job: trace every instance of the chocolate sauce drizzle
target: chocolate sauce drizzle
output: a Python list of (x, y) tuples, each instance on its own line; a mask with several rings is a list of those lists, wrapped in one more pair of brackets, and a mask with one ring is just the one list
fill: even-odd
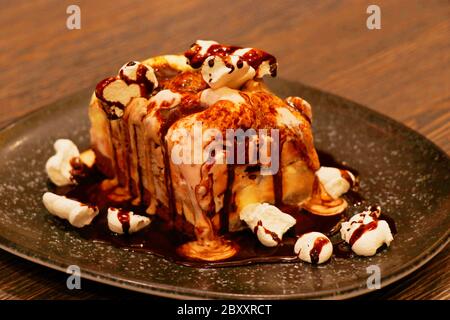
[(234, 182), (235, 174), (235, 165), (231, 164), (227, 164), (227, 184), (225, 192), (224, 197), (223, 207), (220, 213), (220, 233), (225, 235), (228, 231), (229, 227), (229, 214), (231, 211), (233, 201), (232, 187)]
[(318, 264), (321, 251), (322, 251), (322, 248), (330, 241), (326, 238), (322, 237), (318, 237), (315, 241), (313, 245), (313, 247), (310, 251), (310, 256), (312, 265), (313, 264)]
[[(136, 83), (137, 84), (141, 85), (142, 87), (145, 91), (141, 92), (142, 96), (147, 97), (151, 94), (154, 88), (155, 84), (147, 78), (147, 73), (149, 70), (147, 66), (143, 64), (139, 63), (138, 64), (139, 64), (136, 71), (136, 79), (131, 79), (126, 76), (123, 69), (121, 69), (118, 76), (128, 84)], [(130, 67), (128, 66), (133, 66), (137, 64), (137, 62), (133, 61), (129, 61), (125, 66)]]
[[(276, 173), (272, 175), (273, 185), (274, 198), (275, 202), (275, 206), (279, 207), (283, 205), (283, 177), (282, 173), (281, 164), (279, 169)], [(280, 141), (279, 143), (278, 154), (278, 158), (280, 162), (281, 160), (281, 154), (283, 147), (284, 141)]]
[(256, 235), (260, 226), (264, 231), (267, 234), (271, 236), (273, 240), (279, 244), (280, 242), (281, 244), (281, 240), (276, 233), (271, 231), (264, 227), (261, 220), (259, 220), (253, 231)]
[(169, 211), (172, 217), (172, 221), (173, 223), (177, 215), (176, 210), (175, 198), (170, 166), (170, 153), (168, 149), (167, 143), (165, 138), (167, 134), (170, 127), (177, 121), (189, 115), (197, 113), (206, 109), (204, 107), (192, 100), (189, 100), (188, 103), (182, 103), (186, 101), (184, 101), (179, 105), (169, 109), (161, 109), (160, 116), (162, 121), (161, 125), (160, 134), (162, 143), (162, 147), (164, 163), (164, 172), (166, 184), (166, 188), (168, 196), (169, 202)]
[(117, 217), (122, 226), (123, 231), (126, 235), (127, 234), (129, 233), (130, 225), (130, 212), (126, 210), (120, 208), (117, 214)]
[(81, 161), (80, 157), (73, 157), (69, 162), (72, 169), (70, 171), (71, 176), (71, 180), (76, 183), (80, 182), (88, 177), (90, 173), (90, 169)]

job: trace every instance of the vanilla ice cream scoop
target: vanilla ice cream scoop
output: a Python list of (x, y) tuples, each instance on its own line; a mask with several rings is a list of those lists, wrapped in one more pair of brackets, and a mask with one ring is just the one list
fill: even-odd
[(44, 205), (48, 211), (52, 214), (64, 219), (68, 220), (73, 226), (80, 228), (90, 224), (99, 211), (97, 207), (89, 206), (78, 201), (70, 199), (64, 196), (57, 195), (50, 192), (46, 192), (43, 196), (43, 201)]
[(378, 248), (379, 248), (385, 243), (388, 247), (393, 240), (393, 235), (387, 222), (379, 219), (380, 210), (371, 211), (369, 210), (355, 215), (347, 222), (343, 222), (341, 226), (341, 238), (351, 246), (352, 251), (361, 256), (372, 256), (376, 254)]
[(283, 212), (274, 206), (266, 203), (260, 204), (251, 204), (244, 207), (240, 213), (240, 219), (245, 221), (249, 227), (257, 236), (259, 240), (264, 246), (271, 247), (277, 246), (280, 243), (285, 232), (295, 225), (296, 221), (292, 216)]
[(114, 208), (110, 207), (112, 208), (108, 208), (107, 218), (108, 224), (109, 229), (114, 232), (120, 234), (129, 234), (134, 233), (144, 228), (150, 224), (151, 220), (147, 217), (135, 214), (131, 211), (127, 211), (122, 209)]
[(320, 264), (325, 262), (329, 260), (332, 255), (333, 247), (331, 242), (328, 237), (323, 234), (319, 232), (310, 232), (305, 234), (304, 234), (298, 238), (295, 244), (294, 251), (299, 257), (303, 261), (314, 264)]
[(80, 156), (79, 150), (75, 144), (71, 140), (67, 139), (59, 139), (54, 143), (54, 147), (56, 154), (48, 159), (46, 166), (46, 171), (49, 178), (55, 185), (60, 186), (75, 184), (76, 182), (72, 174), (72, 170), (73, 168), (71, 163), (72, 159), (77, 158)]
[(346, 170), (323, 166), (315, 173), (319, 180), (319, 181), (324, 188), (327, 193), (334, 199), (338, 199), (342, 195), (348, 191), (355, 183), (355, 177), (350, 171)]

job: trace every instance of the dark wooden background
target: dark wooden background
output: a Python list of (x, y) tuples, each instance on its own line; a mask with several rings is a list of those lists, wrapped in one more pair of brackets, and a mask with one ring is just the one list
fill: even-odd
[[(366, 1), (362, 0), (280, 1), (171, 1), (67, 1), (55, 0), (9, 1), (0, 1), (0, 127), (29, 112), (81, 89), (94, 86), (96, 82), (116, 72), (124, 62), (161, 54), (182, 52), (197, 39), (213, 39), (225, 43), (262, 48), (278, 57), (280, 77), (305, 83), (337, 94), (366, 105), (401, 122), (425, 135), (448, 153), (450, 152), (450, 4), (448, 0), (406, 0)], [(17, 299), (154, 298), (83, 280), (82, 290), (66, 290), (64, 274), (38, 266), (4, 252), (0, 252), (0, 299)], [(419, 270), (400, 282), (362, 297), (372, 299), (450, 299), (450, 253), (448, 248)], [(373, 2), (381, 6), (382, 30), (371, 30), (366, 29), (366, 7)], [(66, 7), (72, 3), (81, 6), (81, 30), (67, 30), (66, 25)]]

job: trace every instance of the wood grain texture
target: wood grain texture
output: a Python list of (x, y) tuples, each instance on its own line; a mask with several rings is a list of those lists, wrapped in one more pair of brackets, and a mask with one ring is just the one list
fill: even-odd
[[(366, 28), (366, 7), (374, 1), (353, 0), (289, 1), (204, 1), (200, 0), (184, 1), (83, 1), (36, 0), (32, 1), (1, 1), (0, 22), (0, 127), (29, 112), (81, 89), (94, 86), (96, 82), (116, 72), (124, 62), (160, 54), (182, 52), (196, 39), (214, 39), (221, 42), (262, 48), (276, 55), (280, 63), (279, 76), (329, 91), (366, 105), (401, 122), (425, 135), (445, 151), (450, 154), (450, 6), (447, 0), (399, 1), (376, 1), (382, 12), (382, 29), (370, 31)], [(155, 299), (153, 297), (83, 281), (83, 290), (71, 291), (66, 288), (64, 274), (35, 265), (4, 252), (0, 252), (0, 299), (85, 299), (134, 298)], [(402, 281), (361, 297), (367, 299), (450, 299), (450, 272), (449, 247), (426, 265)], [(66, 28), (66, 9), (69, 4), (79, 4), (82, 12), (82, 29), (70, 31)]]

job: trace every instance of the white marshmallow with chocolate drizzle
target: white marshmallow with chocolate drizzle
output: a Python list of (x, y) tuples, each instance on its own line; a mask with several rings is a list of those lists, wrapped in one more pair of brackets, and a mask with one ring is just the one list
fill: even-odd
[(393, 235), (387, 222), (379, 219), (380, 209), (373, 211), (368, 210), (355, 215), (347, 222), (342, 223), (340, 232), (342, 239), (350, 245), (353, 252), (361, 256), (372, 256), (376, 254), (378, 248), (379, 248), (385, 243), (388, 247), (393, 240)]
[(249, 227), (257, 236), (259, 240), (264, 246), (271, 247), (277, 246), (281, 241), (283, 236), (296, 222), (295, 218), (283, 212), (274, 206), (266, 203), (260, 204), (253, 204), (245, 206), (240, 213), (240, 219), (246, 222)]
[[(342, 170), (335, 168), (322, 166), (319, 170), (315, 173), (325, 190), (333, 199), (337, 199), (349, 190), (355, 182), (355, 177), (350, 171), (346, 170)], [(343, 172), (348, 176), (347, 180), (343, 175)], [(350, 181), (347, 181), (349, 177)]]
[[(116, 208), (112, 207), (108, 208), (107, 219), (109, 229), (113, 232), (120, 234), (128, 233), (129, 234), (137, 232), (149, 225), (151, 221), (150, 218), (140, 215), (135, 214), (131, 211), (127, 211)], [(123, 225), (126, 224), (126, 226)]]
[(71, 163), (70, 163), (72, 159), (80, 156), (79, 150), (75, 144), (71, 140), (67, 139), (59, 139), (54, 143), (54, 147), (56, 154), (49, 158), (46, 164), (46, 171), (49, 178), (55, 185), (60, 186), (70, 185), (76, 183), (75, 179), (72, 176), (72, 167)]
[(201, 68), (201, 73), (204, 80), (209, 84), (211, 88), (219, 88), (224, 86), (232, 88), (239, 88), (246, 82), (251, 79), (259, 79), (267, 75), (276, 76), (277, 63), (275, 58), (271, 55), (261, 50), (252, 48), (241, 48), (232, 46), (222, 45), (214, 41), (198, 40), (185, 55), (189, 60), (190, 64), (195, 68)]
[(319, 232), (310, 232), (305, 234), (304, 234), (298, 238), (295, 244), (294, 249), (295, 254), (297, 254), (301, 260), (310, 263), (316, 264), (320, 264), (325, 262), (329, 260), (332, 255), (333, 247), (331, 242), (328, 237), (323, 234)]
[(123, 65), (119, 71), (119, 77), (128, 83), (137, 83), (141, 82), (143, 83), (148, 82), (149, 85), (152, 86), (152, 90), (158, 86), (158, 82), (156, 76), (152, 67), (148, 65), (143, 64), (137, 61), (132, 61)]
[[(251, 67), (255, 72), (255, 78), (259, 78), (260, 79), (264, 77), (266, 75), (271, 75), (271, 65), (268, 59), (261, 62), (256, 71), (255, 69)], [(246, 54), (255, 49), (251, 48), (243, 48), (237, 50), (233, 52), (233, 55), (240, 57), (242, 57)]]
[(202, 77), (209, 86), (214, 89), (225, 87), (236, 89), (240, 87), (249, 80), (254, 78), (256, 73), (254, 69), (250, 66), (238, 56), (233, 55), (224, 57), (216, 56), (211, 56), (206, 59), (203, 64), (201, 70)]
[(121, 118), (124, 114), (125, 109), (132, 99), (138, 97), (148, 97), (158, 85), (157, 79), (153, 69), (151, 66), (135, 61), (131, 61), (121, 67), (117, 76), (115, 77), (106, 78), (97, 84), (95, 92), (96, 97), (102, 102), (102, 106), (109, 119), (113, 120)]
[(89, 206), (78, 201), (70, 199), (64, 196), (57, 195), (50, 192), (46, 192), (43, 196), (43, 203), (47, 210), (52, 214), (61, 218), (69, 221), (71, 225), (80, 228), (90, 224), (94, 218), (99, 212), (98, 208), (96, 207)]
[(217, 42), (212, 40), (198, 40), (194, 43), (200, 47), (200, 51), (197, 53), (200, 55), (205, 55), (209, 49), (212, 45), (216, 45), (220, 43)]

